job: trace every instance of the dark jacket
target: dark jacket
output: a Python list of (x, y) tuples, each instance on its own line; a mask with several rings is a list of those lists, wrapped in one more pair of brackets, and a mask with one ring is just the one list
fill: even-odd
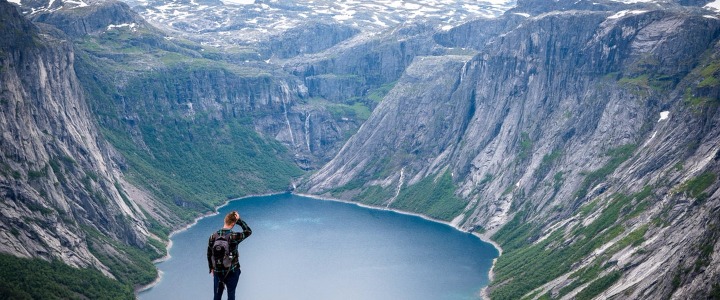
[(213, 244), (215, 240), (218, 235), (225, 235), (229, 233), (229, 240), (228, 240), (233, 259), (232, 264), (231, 270), (238, 270), (240, 267), (238, 259), (238, 253), (237, 248), (238, 244), (248, 237), (252, 234), (252, 230), (250, 228), (241, 218), (235, 223), (242, 228), (243, 232), (234, 232), (228, 229), (221, 229), (211, 235), (208, 243), (207, 252), (207, 257), (209, 269), (213, 271), (212, 254), (212, 250)]

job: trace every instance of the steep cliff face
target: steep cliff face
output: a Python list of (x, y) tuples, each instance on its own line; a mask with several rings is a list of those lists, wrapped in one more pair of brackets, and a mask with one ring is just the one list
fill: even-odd
[(267, 41), (260, 42), (259, 49), (265, 49), (265, 56), (270, 57), (283, 59), (293, 57), (304, 54), (310, 54), (320, 52), (333, 46), (351, 37), (359, 32), (358, 28), (338, 24), (314, 22), (310, 22), (296, 27), (291, 28), (279, 34), (269, 37)]
[(285, 70), (303, 79), (310, 97), (319, 97), (338, 103), (347, 102), (351, 99), (366, 96), (382, 85), (396, 81), (411, 62), (416, 55), (428, 55), (435, 52), (442, 52), (432, 40), (432, 36), (435, 31), (433, 24), (409, 23), (389, 30), (385, 30), (380, 33), (361, 33), (333, 47), (318, 53), (298, 57), (282, 62)]
[[(435, 40), (448, 47), (471, 47), (480, 52), (474, 56), (417, 57), (367, 121), (332, 161), (310, 177), (304, 187), (310, 192), (390, 207), (421, 212), (494, 237), (505, 250), (496, 267), (496, 277), (489, 295), (494, 298), (580, 297), (691, 298), (717, 291), (718, 236), (714, 233), (720, 201), (718, 197), (718, 83), (717, 57), (720, 22), (710, 11), (674, 6), (657, 11), (647, 6), (642, 10), (583, 10), (583, 3), (560, 10), (525, 17), (522, 6), (498, 20), (478, 21), (438, 35)], [(604, 8), (628, 8), (612, 2)], [(458, 38), (461, 33), (475, 38), (465, 40)]]
[[(130, 195), (136, 188), (126, 182), (120, 170), (122, 160), (113, 149), (101, 138), (90, 114), (74, 70), (74, 52), (71, 44), (47, 30), (40, 29), (23, 18), (14, 7), (6, 2), (0, 2), (0, 38), (4, 41), (0, 47), (0, 119), (2, 130), (0, 166), (1, 213), (0, 220), (0, 251), (24, 257), (40, 257), (47, 260), (58, 259), (76, 267), (94, 267), (111, 276), (110, 265), (114, 259), (126, 261), (129, 270), (139, 263), (118, 245), (129, 245), (158, 255), (164, 251), (149, 244), (148, 218), (162, 213), (164, 208), (147, 199)], [(127, 283), (135, 283), (135, 279), (128, 279)], [(146, 215), (147, 210), (155, 213)]]

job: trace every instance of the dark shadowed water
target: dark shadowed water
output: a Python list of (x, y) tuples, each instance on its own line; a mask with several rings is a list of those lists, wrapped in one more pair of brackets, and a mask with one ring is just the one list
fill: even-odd
[(439, 300), (446, 299), (477, 299), (479, 290), (488, 283), (488, 273), (493, 258), (499, 254), (492, 246), (469, 234), (458, 231), (449, 226), (389, 211), (368, 209), (351, 204), (319, 200), (287, 194), (237, 200), (220, 209), (220, 214), (202, 219), (194, 226), (174, 236), (169, 260), (157, 264), (163, 275), (159, 284), (139, 295), (140, 299), (212, 299), (212, 279), (208, 272), (206, 253), (208, 237), (222, 226), (222, 219), (227, 212), (236, 209), (253, 230), (253, 235), (240, 244), (239, 248), (242, 273), (238, 287), (237, 300), (288, 300), (415, 299)]

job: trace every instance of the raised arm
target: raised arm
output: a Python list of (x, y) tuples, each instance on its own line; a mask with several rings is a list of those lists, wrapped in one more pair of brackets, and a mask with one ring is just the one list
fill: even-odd
[(238, 242), (239, 242), (250, 236), (252, 233), (252, 231), (245, 221), (238, 217), (238, 221), (237, 219), (236, 224), (242, 228), (242, 232), (237, 232), (233, 234), (233, 239), (234, 239)]

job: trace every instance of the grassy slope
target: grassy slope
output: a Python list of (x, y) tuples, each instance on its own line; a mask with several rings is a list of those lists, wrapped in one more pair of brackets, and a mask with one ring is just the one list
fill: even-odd
[[(176, 86), (177, 82), (190, 81), (190, 70), (208, 70), (239, 77), (248, 76), (269, 76), (257, 70), (249, 72), (226, 63), (199, 56), (196, 46), (189, 44), (176, 44), (158, 38), (152, 30), (118, 31), (113, 30), (95, 37), (87, 37), (77, 43), (80, 48), (76, 70), (87, 92), (92, 109), (97, 116), (104, 135), (125, 157), (132, 181), (151, 191), (185, 220), (190, 220), (200, 212), (206, 211), (228, 199), (254, 193), (286, 190), (292, 178), (303, 174), (293, 162), (287, 150), (273, 139), (261, 136), (254, 131), (251, 116), (240, 116), (219, 121), (200, 112), (192, 118), (188, 118), (178, 111), (167, 111), (167, 107), (152, 104), (146, 97), (171, 91), (166, 101), (186, 102), (190, 99), (182, 99), (183, 89), (189, 87)], [(109, 54), (120, 56), (123, 63), (115, 63), (101, 58)], [(137, 115), (137, 123), (129, 126), (124, 118), (128, 115)], [(123, 78), (129, 78), (121, 88), (116, 83), (117, 74), (124, 74)], [(147, 63), (160, 70), (142, 70)], [(123, 107), (127, 105), (143, 107)], [(128, 132), (135, 131), (135, 136)]]

